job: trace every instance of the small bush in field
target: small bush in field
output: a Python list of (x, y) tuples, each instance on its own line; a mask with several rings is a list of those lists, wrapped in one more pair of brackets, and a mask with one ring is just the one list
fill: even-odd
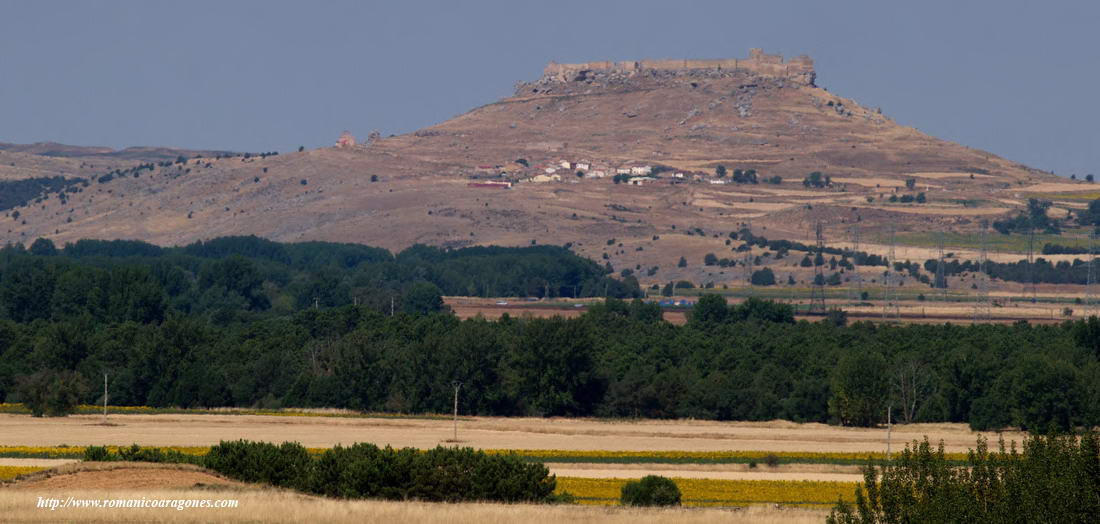
[(621, 489), (620, 503), (625, 506), (679, 506), (681, 501), (681, 492), (672, 480), (662, 476), (649, 475), (637, 481), (627, 482)]

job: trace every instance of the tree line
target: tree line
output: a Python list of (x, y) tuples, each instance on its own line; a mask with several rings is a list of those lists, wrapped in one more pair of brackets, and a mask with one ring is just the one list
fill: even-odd
[[(439, 292), (498, 278), (497, 286), (518, 286), (534, 292), (598, 289), (605, 270), (558, 248), (442, 250), (420, 246), (395, 255), (359, 245), (301, 246), (238, 238), (167, 249), (138, 244), (76, 243), (53, 254), (34, 254), (11, 248), (0, 252), (0, 398), (14, 403), (64, 384), (87, 404), (100, 401), (96, 388), (78, 388), (109, 374), (112, 404), (172, 406), (338, 407), (369, 411), (411, 413), (450, 412), (454, 382), (462, 382), (461, 411), (478, 415), (531, 416), (685, 417), (725, 420), (790, 420), (873, 426), (884, 421), (889, 410), (902, 422), (969, 422), (974, 428), (1076, 426), (1100, 423), (1100, 319), (1053, 325), (848, 325), (839, 313), (821, 322), (794, 321), (791, 306), (753, 299), (733, 307), (716, 295), (702, 295), (684, 327), (665, 322), (658, 304), (616, 300), (594, 305), (578, 318), (459, 319), (440, 308)], [(385, 288), (405, 290), (391, 316), (388, 294), (366, 294), (355, 304), (356, 290)], [(513, 263), (528, 268), (509, 277)], [(106, 256), (114, 250), (145, 255)]]
[(376, 311), (432, 312), (442, 308), (441, 295), (548, 297), (597, 296), (632, 297), (641, 295), (635, 278), (612, 279), (606, 268), (557, 246), (536, 246), (520, 248), (476, 247), (453, 250), (417, 245), (398, 253), (362, 245), (315, 242), (283, 244), (254, 237), (226, 237), (175, 248), (164, 248), (143, 242), (83, 240), (58, 248), (46, 239), (38, 239), (27, 249), (15, 244), (0, 248), (0, 316), (22, 324), (35, 321), (157, 324), (171, 317), (200, 317), (215, 323), (241, 322), (289, 314), (301, 309), (361, 305)]

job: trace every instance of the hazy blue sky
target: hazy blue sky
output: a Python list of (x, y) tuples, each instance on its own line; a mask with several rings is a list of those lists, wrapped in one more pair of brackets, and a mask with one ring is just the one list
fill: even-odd
[(905, 125), (1064, 175), (1100, 172), (1100, 38), (1100, 4), (1095, 2), (949, 1), (710, 2), (666, 1), (335, 2), (157, 1), (72, 2), (0, 0), (0, 142), (56, 141), (84, 145), (155, 145), (261, 151), (330, 145), (344, 128), (364, 137), (373, 128), (386, 134), (409, 132), (509, 94), (515, 81), (536, 78), (547, 61), (681, 57), (744, 57), (751, 46), (790, 55), (807, 53), (816, 60), (819, 86), (883, 111)]

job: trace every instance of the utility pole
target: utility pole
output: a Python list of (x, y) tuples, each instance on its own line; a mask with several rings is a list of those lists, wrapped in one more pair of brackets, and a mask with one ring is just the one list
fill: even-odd
[(391, 302), (390, 315), (391, 317), (394, 316), (394, 297), (395, 296), (391, 295)]
[(108, 374), (104, 373), (103, 413), (103, 424), (106, 425), (108, 421), (107, 407), (108, 403)]
[(454, 400), (453, 423), (453, 442), (458, 442), (457, 433), (457, 424), (458, 402), (458, 395), (460, 388), (463, 383), (456, 381), (451, 384), (454, 388)]
[(315, 296), (314, 299), (314, 309), (319, 309), (319, 298)]
[(888, 421), (887, 444), (886, 458), (889, 462), (891, 456), (892, 430), (892, 405), (888, 405)]

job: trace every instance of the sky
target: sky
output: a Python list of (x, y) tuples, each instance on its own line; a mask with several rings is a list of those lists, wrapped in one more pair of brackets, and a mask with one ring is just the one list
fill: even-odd
[(869, 107), (878, 107), (901, 124), (1064, 176), (1100, 172), (1100, 43), (1095, 34), (1100, 18), (1100, 3), (1084, 1), (783, 1), (476, 1), (158, 1), (49, 1), (0, 0), (0, 141), (22, 143), (45, 141), (119, 148), (140, 145), (262, 152), (331, 145), (343, 129), (364, 138), (372, 129), (395, 135), (437, 123), (510, 94), (516, 81), (537, 79), (547, 61), (746, 57), (752, 46), (787, 56), (807, 54), (815, 59), (819, 85)]

